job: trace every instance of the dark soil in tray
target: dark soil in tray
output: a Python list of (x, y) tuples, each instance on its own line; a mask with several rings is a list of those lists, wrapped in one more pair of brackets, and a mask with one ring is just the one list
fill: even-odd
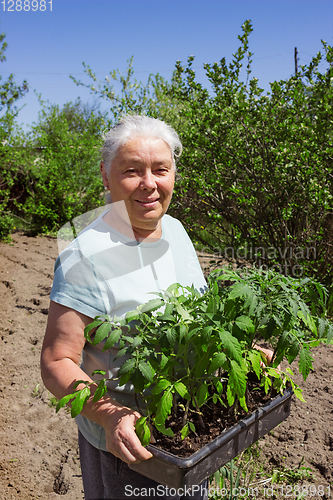
[(201, 415), (206, 428), (202, 428), (198, 416), (195, 412), (191, 413), (191, 420), (194, 424), (196, 429), (195, 433), (192, 432), (183, 440), (180, 434), (183, 425), (183, 416), (184, 412), (178, 408), (177, 414), (172, 413), (168, 419), (166, 424), (166, 428), (171, 428), (176, 436), (172, 437), (167, 436), (159, 432), (154, 429), (154, 436), (157, 442), (154, 445), (179, 457), (188, 457), (221, 434), (224, 430), (228, 429), (254, 411), (260, 406), (264, 405), (277, 395), (276, 391), (272, 390), (266, 395), (262, 387), (260, 387), (257, 379), (254, 377), (248, 380), (248, 388), (247, 401), (248, 413), (239, 406), (227, 407), (226, 397), (226, 390), (221, 399), (226, 402), (226, 407), (219, 402), (215, 404), (211, 402), (201, 408)]

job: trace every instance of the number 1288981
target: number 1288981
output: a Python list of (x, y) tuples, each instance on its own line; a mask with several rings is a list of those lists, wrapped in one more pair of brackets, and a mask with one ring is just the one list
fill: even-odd
[(48, 11), (46, 10), (52, 11), (52, 0), (48, 1), (44, 0), (2, 0), (1, 3), (3, 7), (3, 11), (11, 12), (26, 11), (24, 12), (33, 11)]

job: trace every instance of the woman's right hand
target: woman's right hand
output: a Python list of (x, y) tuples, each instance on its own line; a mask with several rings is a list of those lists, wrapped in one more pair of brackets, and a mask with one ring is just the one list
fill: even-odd
[(139, 413), (125, 407), (119, 406), (115, 406), (106, 413), (103, 423), (103, 426), (105, 430), (107, 450), (114, 455), (128, 464), (135, 463), (151, 458), (152, 454), (144, 447), (142, 445), (135, 431), (135, 423), (141, 416)]
[[(43, 381), (48, 390), (59, 399), (74, 391), (74, 382), (78, 380), (86, 380), (92, 383), (92, 379), (79, 367), (81, 354), (85, 344), (84, 328), (91, 322), (90, 318), (51, 300), (47, 328), (42, 349), (41, 364)], [(84, 406), (81, 415), (104, 427), (106, 434), (107, 449), (126, 463), (133, 463), (151, 458), (151, 453), (143, 447), (135, 432), (135, 422), (141, 415), (137, 412), (122, 406), (107, 396), (94, 403), (92, 396)]]

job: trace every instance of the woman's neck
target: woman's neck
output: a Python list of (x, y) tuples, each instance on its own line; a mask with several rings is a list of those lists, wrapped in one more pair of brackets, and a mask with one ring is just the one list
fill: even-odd
[(162, 234), (161, 220), (158, 221), (156, 227), (152, 228), (147, 228), (135, 227), (131, 225), (130, 220), (124, 220), (115, 208), (116, 207), (111, 207), (111, 209), (103, 216), (103, 220), (114, 229), (120, 233), (132, 239), (140, 242), (144, 240), (155, 241), (159, 240), (161, 238)]

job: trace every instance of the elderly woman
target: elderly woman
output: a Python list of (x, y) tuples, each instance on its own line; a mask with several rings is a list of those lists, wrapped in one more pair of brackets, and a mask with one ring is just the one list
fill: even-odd
[[(171, 284), (177, 282), (184, 286), (193, 285), (202, 291), (206, 284), (192, 244), (181, 223), (166, 214), (173, 192), (175, 177), (175, 155), (181, 153), (181, 143), (175, 131), (162, 121), (142, 116), (126, 116), (107, 133), (102, 151), (101, 173), (105, 189), (109, 191), (112, 203), (106, 211), (83, 231), (61, 254), (56, 262), (48, 322), (41, 357), (42, 376), (46, 387), (59, 399), (73, 391), (73, 384), (78, 380), (88, 380), (95, 369), (105, 370), (110, 377), (116, 375), (120, 362), (114, 359), (118, 349), (102, 350), (103, 345), (86, 343), (83, 330), (95, 316), (105, 314), (121, 316), (152, 298), (151, 292), (163, 291)], [(157, 487), (156, 483), (129, 469), (128, 465), (151, 458), (150, 452), (142, 446), (135, 432), (134, 425), (140, 415), (135, 409), (132, 387), (128, 384), (120, 388), (115, 381), (110, 383), (107, 395), (95, 404), (90, 398), (77, 419), (82, 473), (86, 499), (129, 498), (125, 493), (125, 485), (131, 485), (135, 488)], [(169, 498), (162, 495), (159, 489), (158, 498)]]

